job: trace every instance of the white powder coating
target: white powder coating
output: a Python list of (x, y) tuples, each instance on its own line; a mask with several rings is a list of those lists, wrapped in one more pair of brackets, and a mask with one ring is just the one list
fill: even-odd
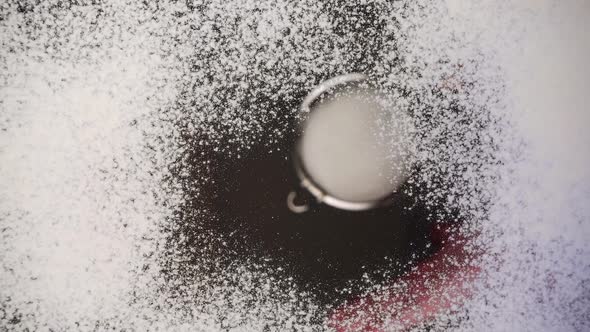
[[(80, 330), (109, 329), (214, 331), (279, 329), (324, 330), (316, 319), (319, 309), (295, 289), (285, 289), (261, 267), (244, 264), (217, 275), (202, 275), (197, 264), (179, 284), (170, 283), (161, 272), (165, 268), (180, 276), (184, 257), (164, 245), (167, 230), (176, 226), (170, 219), (183, 194), (166, 172), (172, 160), (181, 160), (185, 147), (181, 135), (206, 131), (213, 138), (207, 142), (234, 156), (258, 138), (273, 147), (273, 137), (255, 137), (259, 128), (278, 116), (275, 110), (250, 101), (249, 91), (288, 101), (332, 74), (346, 73), (361, 47), (355, 33), (337, 33), (339, 23), (330, 19), (316, 1), (287, 2), (221, 1), (192, 9), (180, 3), (117, 1), (85, 6), (47, 0), (36, 6), (5, 2), (0, 3), (0, 279), (0, 327), (12, 330)], [(475, 297), (465, 306), (440, 317), (433, 327), (447, 329), (446, 322), (459, 320), (457, 330), (528, 331), (583, 331), (589, 329), (590, 289), (588, 251), (590, 179), (588, 172), (588, 106), (589, 10), (587, 1), (441, 1), (375, 2), (379, 9), (376, 21), (383, 23), (383, 39), (372, 75), (413, 115), (413, 154), (424, 170), (409, 180), (429, 188), (427, 200), (443, 199), (480, 222), (480, 241), (488, 252), (479, 262), (484, 271)], [(458, 113), (450, 112), (450, 100), (464, 109)], [(416, 95), (427, 107), (415, 107)], [(513, 127), (507, 126), (501, 117), (510, 117)], [(183, 132), (169, 123), (184, 123)], [(447, 97), (439, 99), (433, 87)], [(492, 204), (482, 209), (484, 198)], [(398, 86), (411, 93), (399, 93)]]
[[(314, 182), (331, 195), (344, 200), (356, 202), (369, 202), (383, 199), (395, 192), (407, 177), (404, 166), (403, 154), (391, 154), (391, 141), (380, 140), (378, 132), (386, 130), (400, 142), (405, 134), (395, 132), (395, 127), (383, 124), (393, 112), (384, 109), (375, 101), (376, 96), (364, 95), (347, 95), (323, 103), (312, 109), (310, 117), (306, 121), (301, 138), (300, 152), (303, 165)], [(407, 121), (398, 117), (397, 121)]]
[[(590, 162), (589, 133), (585, 126), (590, 120), (589, 86), (590, 68), (587, 63), (590, 53), (590, 39), (586, 32), (589, 28), (590, 4), (586, 1), (544, 2), (519, 3), (531, 16), (527, 17), (518, 47), (497, 50), (501, 55), (512, 104), (510, 108), (518, 134), (524, 145), (521, 149), (524, 153), (510, 166), (512, 173), (506, 174), (498, 185), (498, 197), (486, 226), (490, 234), (502, 234), (494, 237), (490, 256), (498, 254), (506, 258), (497, 271), (490, 262), (490, 278), (484, 287), (489, 290), (480, 294), (471, 308), (476, 316), (489, 317), (475, 322), (474, 329), (506, 330), (581, 331), (590, 329), (590, 251), (587, 244), (590, 237)], [(497, 308), (490, 311), (489, 304)], [(513, 140), (506, 144), (516, 145)]]

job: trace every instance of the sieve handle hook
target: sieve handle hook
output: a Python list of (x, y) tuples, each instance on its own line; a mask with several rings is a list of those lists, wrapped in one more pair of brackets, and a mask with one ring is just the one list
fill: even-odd
[(298, 196), (297, 191), (291, 191), (287, 196), (287, 205), (290, 210), (294, 213), (301, 214), (307, 212), (309, 209), (309, 204), (304, 202), (302, 204), (298, 204), (296, 201), (297, 197)]

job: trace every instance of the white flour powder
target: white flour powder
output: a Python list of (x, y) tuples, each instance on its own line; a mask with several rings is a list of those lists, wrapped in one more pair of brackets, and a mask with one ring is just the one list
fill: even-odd
[[(188, 136), (205, 133), (210, 139), (202, 142), (233, 158), (258, 141), (275, 150), (273, 137), (259, 137), (260, 127), (273, 125), (278, 136), (286, 129), (279, 120), (297, 118), (297, 103), (312, 86), (327, 78), (350, 71), (354, 63), (372, 62), (366, 72), (412, 115), (413, 154), (423, 171), (411, 178), (417, 193), (433, 204), (444, 201), (450, 212), (459, 209), (482, 232), (478, 239), (489, 252), (479, 262), (484, 272), (474, 298), (464, 308), (440, 317), (434, 328), (468, 314), (457, 329), (507, 331), (580, 331), (589, 329), (590, 287), (588, 258), (590, 173), (587, 129), (590, 44), (587, 34), (590, 9), (585, 1), (445, 1), (375, 1), (375, 41), (370, 29), (352, 28), (358, 10), (350, 7), (346, 24), (334, 19), (315, 1), (290, 2), (278, 0), (263, 4), (257, 1), (153, 2), (143, 5), (130, 1), (75, 5), (56, 0), (34, 5), (11, 1), (0, 4), (0, 325), (8, 330), (123, 330), (323, 330), (321, 309), (306, 295), (260, 266), (244, 263), (220, 274), (206, 275), (196, 262), (191, 272), (176, 270), (184, 258), (164, 241), (175, 224), (175, 208), (200, 188), (182, 188), (168, 169), (197, 167), (183, 158)], [(272, 107), (275, 100), (293, 103), (293, 109), (279, 113)], [(169, 275), (183, 275), (184, 284), (174, 284)], [(371, 43), (379, 43), (376, 52), (362, 53)]]

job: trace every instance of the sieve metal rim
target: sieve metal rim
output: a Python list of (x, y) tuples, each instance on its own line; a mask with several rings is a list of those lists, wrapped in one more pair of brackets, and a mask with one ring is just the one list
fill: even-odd
[[(319, 203), (323, 203), (336, 208), (351, 211), (363, 211), (390, 205), (394, 198), (395, 192), (377, 200), (359, 201), (351, 201), (338, 198), (330, 194), (312, 179), (308, 172), (303, 165), (301, 158), (301, 142), (299, 138), (293, 156), (293, 164), (298, 178), (299, 178), (301, 187), (307, 190)], [(304, 99), (300, 107), (301, 112), (306, 113), (310, 113), (312, 104), (322, 95), (332, 89), (341, 85), (350, 83), (361, 82), (368, 80), (368, 76), (361, 73), (350, 73), (334, 77), (323, 82), (316, 86)], [(290, 194), (289, 206), (295, 206), (293, 201), (294, 195)], [(295, 212), (308, 210), (306, 206), (298, 206), (302, 208)]]

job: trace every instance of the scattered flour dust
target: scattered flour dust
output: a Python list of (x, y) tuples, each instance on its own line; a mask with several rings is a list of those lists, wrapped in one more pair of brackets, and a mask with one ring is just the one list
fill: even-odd
[[(147, 253), (152, 252), (158, 233), (156, 222), (167, 214), (156, 196), (162, 176), (163, 156), (146, 150), (144, 134), (150, 130), (146, 117), (174, 94), (159, 87), (165, 78), (156, 72), (162, 61), (141, 49), (154, 47), (136, 40), (123, 31), (109, 35), (104, 30), (87, 39), (68, 37), (85, 33), (97, 11), (85, 9), (67, 11), (40, 6), (35, 13), (18, 13), (16, 5), (4, 3), (1, 10), (2, 74), (0, 117), (1, 184), (0, 189), (1, 251), (0, 294), (1, 326), (8, 330), (87, 330), (111, 324), (131, 314), (131, 291), (137, 282), (135, 272)], [(103, 30), (124, 28), (113, 18), (99, 24)], [(89, 52), (81, 43), (95, 44)], [(157, 94), (160, 100), (145, 98)], [(69, 35), (59, 36), (69, 28)]]
[[(590, 5), (584, 1), (512, 1), (504, 2), (447, 0), (450, 23), (438, 31), (457, 33), (465, 40), (485, 51), (501, 73), (504, 84), (503, 100), (494, 111), (502, 113), (510, 125), (491, 137), (500, 143), (496, 153), (502, 160), (498, 179), (484, 184), (494, 197), (482, 220), (479, 241), (487, 251), (479, 263), (484, 272), (474, 296), (462, 309), (441, 317), (431, 328), (446, 329), (454, 318), (459, 320), (458, 329), (468, 331), (587, 331), (590, 327), (590, 253), (587, 242), (590, 237), (590, 147), (590, 136), (584, 126), (590, 121), (588, 79), (589, 75), (590, 39), (585, 31), (589, 29)], [(440, 41), (433, 40), (431, 45), (440, 45)]]
[[(273, 98), (287, 100), (300, 96), (318, 81), (351, 70), (349, 64), (371, 59), (370, 74), (412, 113), (418, 143), (413, 153), (425, 169), (411, 181), (427, 189), (426, 200), (442, 201), (476, 221), (486, 254), (479, 260), (484, 273), (478, 282), (476, 295), (464, 306), (432, 323), (432, 329), (515, 331), (588, 331), (590, 322), (590, 254), (585, 243), (589, 237), (590, 154), (588, 150), (588, 89), (590, 42), (587, 35), (590, 7), (585, 1), (475, 1), (449, 0), (442, 2), (419, 1), (369, 2), (379, 10), (374, 22), (383, 28), (376, 36), (343, 29), (340, 21), (332, 21), (320, 4), (306, 0), (295, 5), (283, 0), (264, 6), (251, 1), (170, 2), (158, 1), (142, 4), (121, 1), (79, 4), (56, 0), (35, 4), (10, 1), (0, 4), (0, 308), (0, 328), (8, 330), (237, 330), (322, 330), (322, 310), (296, 288), (283, 285), (260, 266), (239, 265), (213, 276), (198, 272), (198, 266), (176, 286), (162, 273), (184, 258), (165, 245), (168, 228), (174, 227), (174, 212), (186, 194), (168, 170), (187, 148), (177, 123), (190, 133), (206, 132), (218, 149), (231, 153), (250, 144), (259, 128), (277, 117), (296, 117), (296, 102), (293, 112), (279, 115), (271, 108)], [(360, 56), (364, 39), (378, 41), (377, 51)]]
[(590, 252), (587, 243), (590, 238), (590, 146), (590, 136), (585, 126), (590, 120), (589, 74), (590, 38), (586, 32), (589, 28), (590, 5), (587, 1), (535, 2), (516, 3), (526, 11), (519, 24), (524, 27), (517, 47), (498, 49), (505, 72), (511, 104), (509, 109), (518, 134), (523, 143), (521, 158), (506, 167), (512, 172), (505, 175), (498, 185), (496, 202), (485, 225), (490, 234), (497, 234), (492, 241), (490, 256), (501, 257), (502, 262), (495, 269), (489, 264), (489, 276), (484, 288), (469, 306), (475, 319), (467, 329), (480, 330), (561, 331), (584, 331), (590, 329)]

